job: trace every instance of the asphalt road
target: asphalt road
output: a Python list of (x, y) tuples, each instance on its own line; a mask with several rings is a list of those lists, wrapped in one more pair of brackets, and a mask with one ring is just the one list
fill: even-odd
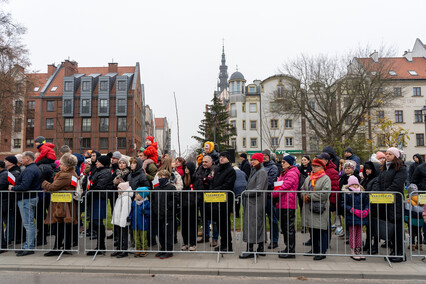
[(380, 280), (374, 279), (333, 279), (327, 278), (321, 279), (309, 278), (281, 278), (249, 277), (220, 276), (192, 275), (169, 275), (163, 274), (159, 275), (143, 274), (137, 275), (86, 273), (65, 273), (53, 272), (47, 273), (8, 271), (0, 271), (0, 283), (5, 284), (5, 283), (46, 284), (50, 283), (55, 284), (59, 283), (64, 284), (89, 283), (91, 284), (104, 283), (124, 283), (129, 284), (138, 283), (192, 283), (196, 284), (207, 283), (232, 283), (257, 284), (262, 282), (267, 283), (339, 283), (351, 284), (368, 283), (406, 284), (411, 283), (424, 283), (424, 281), (417, 280), (405, 281)]

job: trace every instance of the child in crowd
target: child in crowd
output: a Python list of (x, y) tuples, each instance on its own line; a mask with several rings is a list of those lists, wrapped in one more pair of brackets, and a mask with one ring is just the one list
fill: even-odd
[(46, 138), (42, 136), (38, 136), (34, 141), (37, 148), (40, 154), (39, 155), (34, 162), (38, 165), (43, 164), (50, 164), (54, 163), (57, 158), (55, 153), (54, 150), (55, 145), (50, 143), (46, 143)]
[(132, 189), (129, 184), (129, 182), (123, 182), (118, 185), (118, 196), (114, 207), (112, 221), (111, 223), (115, 226), (114, 231), (119, 233), (118, 240), (118, 246), (116, 247), (116, 251), (110, 255), (119, 258), (127, 257), (128, 255), (127, 248), (128, 250), (128, 239), (129, 235), (128, 226), (129, 225), (127, 220), (130, 214), (133, 194)]
[[(150, 136), (147, 136), (145, 142), (146, 142), (146, 146), (144, 152), (144, 154), (147, 158), (147, 160), (150, 159), (156, 164), (158, 160), (158, 147), (156, 142), (154, 142), (154, 137)], [(149, 162), (148, 161), (146, 165), (148, 165)]]
[(149, 191), (149, 187), (139, 187), (136, 191), (135, 199), (132, 203), (131, 208), (132, 206), (131, 212), (129, 218), (131, 222), (131, 227), (133, 231), (133, 237), (135, 238), (136, 248), (139, 251), (135, 253), (134, 257), (144, 257), (149, 254), (146, 252), (142, 252), (143, 250), (147, 250), (147, 230), (149, 229), (150, 203), (148, 199)]
[[(423, 205), (418, 202), (418, 186), (412, 183), (408, 186), (407, 191), (407, 195), (408, 197), (405, 203), (404, 217), (405, 221), (409, 226), (411, 225), (411, 244), (412, 250), (418, 250), (422, 251), (422, 228), (424, 223), (423, 216), (424, 212), (423, 211)], [(411, 208), (411, 224), (410, 223), (409, 214)], [(407, 247), (410, 249), (410, 246)]]
[(348, 184), (343, 186), (342, 190), (345, 194), (341, 195), (345, 195), (343, 199), (343, 208), (345, 209), (346, 213), (345, 223), (348, 228), (349, 232), (349, 242), (351, 250), (351, 254), (356, 256), (351, 256), (351, 258), (357, 261), (365, 260), (365, 257), (357, 256), (361, 254), (362, 230), (363, 225), (368, 225), (369, 203), (367, 194), (363, 193), (364, 189), (359, 183), (358, 179), (353, 175), (348, 178)]

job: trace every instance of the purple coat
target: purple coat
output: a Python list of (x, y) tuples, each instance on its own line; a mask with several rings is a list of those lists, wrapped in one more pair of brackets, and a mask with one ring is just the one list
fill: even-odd
[[(272, 193), (272, 198), (280, 198), (280, 200), (275, 207), (282, 209), (297, 209), (297, 192), (299, 183), (300, 173), (297, 167), (291, 167), (284, 175), (282, 174), (278, 177), (278, 181), (283, 181), (282, 185)], [(292, 191), (295, 193), (283, 193), (278, 191)]]

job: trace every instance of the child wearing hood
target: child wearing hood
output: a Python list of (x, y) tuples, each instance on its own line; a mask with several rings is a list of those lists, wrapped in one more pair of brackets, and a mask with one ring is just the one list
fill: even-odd
[(129, 184), (129, 182), (123, 182), (118, 185), (118, 196), (115, 202), (113, 213), (112, 221), (111, 222), (114, 226), (114, 232), (119, 232), (118, 241), (118, 246), (116, 247), (116, 251), (110, 255), (119, 258), (127, 257), (128, 255), (127, 248), (128, 250), (128, 238), (129, 234), (128, 227), (129, 224), (127, 220), (130, 214), (133, 194), (132, 189)]
[(135, 198), (131, 205), (131, 212), (129, 218), (131, 222), (131, 227), (133, 231), (133, 235), (135, 239), (136, 249), (138, 252), (135, 253), (134, 257), (144, 257), (148, 255), (148, 252), (141, 252), (148, 249), (147, 240), (147, 231), (149, 228), (150, 207), (150, 203), (148, 199), (149, 191), (149, 187), (140, 187), (136, 189), (136, 193)]
[(351, 258), (356, 261), (365, 260), (365, 257), (357, 256), (361, 254), (362, 232), (362, 227), (368, 224), (369, 207), (368, 194), (363, 193), (364, 189), (359, 183), (358, 178), (352, 175), (348, 180), (348, 184), (343, 186), (341, 191), (346, 194), (342, 194), (342, 205), (346, 212), (345, 217), (345, 222), (349, 232), (349, 242), (352, 254)]
[[(418, 250), (422, 251), (422, 228), (424, 223), (423, 216), (423, 205), (425, 204), (420, 204), (418, 198), (418, 186), (412, 183), (408, 186), (407, 191), (407, 195), (408, 197), (405, 203), (404, 217), (405, 221), (409, 226), (411, 225), (411, 246), (412, 250)], [(411, 223), (410, 225), (410, 220), (409, 215), (411, 211)], [(410, 249), (410, 246), (407, 247)]]

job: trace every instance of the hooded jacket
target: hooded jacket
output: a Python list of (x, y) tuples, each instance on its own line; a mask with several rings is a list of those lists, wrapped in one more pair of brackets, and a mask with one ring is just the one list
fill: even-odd
[[(368, 186), (371, 181), (375, 178), (376, 178), (378, 174), (375, 164), (371, 161), (367, 161), (364, 165), (363, 178), (361, 182), (360, 181), (361, 187), (362, 185), (367, 192), (368, 190)], [(366, 174), (366, 168), (368, 167), (372, 169), (372, 173), (369, 175)]]
[(186, 173), (185, 172), (183, 178), (182, 176), (184, 186), (182, 190), (186, 193), (181, 193), (181, 203), (183, 207), (194, 206), (195, 206), (197, 197), (197, 195), (195, 191), (193, 191), (194, 187), (194, 182), (195, 164), (192, 162), (188, 162), (185, 167), (189, 170), (191, 179), (191, 184), (185, 184), (185, 176), (189, 174)]
[[(115, 202), (111, 224), (124, 228), (128, 225), (128, 221), (127, 220), (130, 214), (132, 202), (133, 192), (131, 187), (129, 187), (128, 183), (123, 183), (119, 186), (119, 192), (122, 194), (118, 194), (118, 196)], [(120, 189), (121, 187), (123, 190)]]
[(142, 159), (136, 158), (137, 163), (136, 166), (135, 170), (130, 173), (127, 177), (127, 181), (129, 182), (131, 188), (135, 190), (136, 189), (140, 187), (150, 187), (150, 184), (146, 177), (145, 172), (142, 167), (143, 163)]
[(338, 166), (340, 162), (340, 158), (336, 153), (333, 147), (329, 145), (324, 147), (322, 152), (328, 153), (330, 155), (331, 159), (332, 162), (337, 166)]
[(368, 194), (364, 193), (365, 190), (364, 187), (360, 186), (360, 192), (355, 192), (350, 189), (348, 185), (344, 185), (342, 189), (342, 206), (346, 212), (345, 221), (347, 226), (360, 225), (368, 225), (369, 216), (363, 219), (357, 216), (351, 212), (352, 207), (355, 211), (357, 209), (362, 211), (369, 208), (369, 201)]
[[(340, 191), (339, 181), (339, 177), (337, 169), (336, 170), (337, 166), (330, 160), (327, 164), (325, 170), (326, 175), (330, 178), (331, 182), (331, 190), (336, 192)], [(336, 193), (337, 194), (332, 193), (334, 194), (330, 194), (330, 201), (331, 203), (336, 204), (338, 199), (338, 194)]]
[(38, 146), (38, 150), (40, 153), (40, 154), (35, 161), (36, 164), (38, 162), (45, 158), (53, 160), (57, 160), (56, 155), (53, 149), (55, 146), (54, 144), (48, 143), (44, 143)]
[[(419, 155), (421, 154), (416, 154), (413, 156), (413, 164), (410, 165), (409, 170), (409, 178), (412, 179), (414, 172), (417, 167), (423, 163), (423, 160), (421, 156)], [(419, 161), (418, 163), (414, 161), (414, 157), (415, 156), (417, 157)]]
[(149, 159), (153, 160), (156, 165), (158, 161), (158, 149), (157, 142), (155, 142), (150, 145), (148, 145), (144, 151), (144, 155)]

